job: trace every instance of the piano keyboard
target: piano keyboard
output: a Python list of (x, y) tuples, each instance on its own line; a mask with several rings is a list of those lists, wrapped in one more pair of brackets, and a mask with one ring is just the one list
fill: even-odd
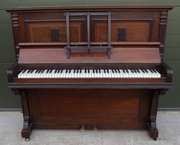
[(25, 69), (27, 70), (23, 70), (18, 74), (18, 78), (58, 78), (160, 78), (161, 76), (161, 75), (157, 70), (153, 69), (47, 69), (41, 70), (33, 69), (35, 70), (29, 69)]

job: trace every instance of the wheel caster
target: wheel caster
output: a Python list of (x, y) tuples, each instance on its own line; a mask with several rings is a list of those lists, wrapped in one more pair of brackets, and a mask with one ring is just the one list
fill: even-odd
[(83, 124), (80, 129), (81, 132), (85, 132), (85, 126)]
[(24, 138), (26, 139), (24, 140), (28, 142), (30, 139), (28, 138)]
[(93, 128), (94, 131), (97, 131), (98, 129), (95, 125)]

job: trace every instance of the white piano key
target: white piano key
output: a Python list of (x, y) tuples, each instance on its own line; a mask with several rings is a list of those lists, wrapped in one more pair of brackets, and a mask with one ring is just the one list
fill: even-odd
[(54, 69), (50, 70), (46, 69), (42, 71), (42, 68), (41, 70), (33, 69), (35, 70), (31, 70), (27, 69), (29, 70), (23, 70), (18, 74), (18, 78), (68, 78), (93, 78), (133, 78), (160, 78), (161, 76), (161, 75), (157, 70), (153, 69), (85, 69), (64, 69), (58, 70)]
[(18, 75), (18, 78), (22, 78), (21, 77), (26, 70), (22, 70)]
[(155, 73), (157, 78), (160, 78), (161, 76), (161, 75), (158, 71), (154, 69)]
[(41, 75), (40, 78), (46, 78), (46, 74), (48, 70), (46, 68)]
[(35, 73), (36, 70), (32, 70), (34, 71), (32, 72), (30, 78), (35, 78), (35, 75), (34, 77)]

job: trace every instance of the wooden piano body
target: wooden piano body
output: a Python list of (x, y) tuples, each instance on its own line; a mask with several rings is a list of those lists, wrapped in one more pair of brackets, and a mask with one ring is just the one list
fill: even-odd
[[(158, 136), (158, 131), (156, 125), (156, 118), (159, 96), (165, 93), (172, 86), (172, 72), (171, 68), (163, 62), (165, 36), (168, 10), (173, 8), (169, 6), (104, 6), (100, 7), (94, 6), (81, 7), (75, 6), (69, 7), (31, 8), (19, 8), (6, 10), (11, 13), (17, 61), (8, 71), (8, 86), (17, 94), (21, 95), (24, 122), (23, 129), (21, 133), (24, 138), (29, 139), (32, 129), (38, 128), (42, 129), (46, 128), (63, 129), (141, 129), (146, 128), (151, 138), (156, 140)], [(24, 69), (68, 69), (117, 69), (115, 68), (128, 69), (155, 69), (161, 74), (161, 78), (62, 78), (18, 78), (18, 74)]]

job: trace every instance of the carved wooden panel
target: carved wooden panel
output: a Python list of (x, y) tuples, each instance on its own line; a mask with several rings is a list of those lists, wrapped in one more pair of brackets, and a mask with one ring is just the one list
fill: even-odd
[[(57, 30), (59, 39), (58, 38), (54, 40), (60, 40), (57, 42), (66, 42), (66, 23), (64, 22), (39, 22), (35, 23), (35, 22), (33, 23), (29, 23), (27, 24), (28, 32), (26, 36), (27, 36), (28, 41), (33, 42), (50, 42), (54, 41), (53, 34), (53, 30)], [(81, 31), (82, 24), (79, 22), (74, 22), (70, 24), (70, 38), (72, 42), (80, 42), (82, 38)], [(57, 34), (56, 35), (57, 37)]]
[[(113, 42), (122, 41), (139, 42), (146, 42), (150, 41), (151, 35), (151, 23), (148, 21), (113, 21), (112, 24), (112, 40)], [(96, 33), (95, 37), (95, 41), (98, 41), (103, 42), (107, 41), (107, 24), (103, 22), (97, 22), (95, 26), (95, 33)], [(126, 39), (122, 38), (119, 38), (120, 35), (120, 37), (123, 36), (119, 34), (119, 30), (124, 30), (125, 35)]]
[[(139, 121), (139, 111), (144, 111), (139, 109), (140, 103), (141, 90), (113, 90), (115, 91), (107, 90), (77, 90), (79, 89), (73, 90), (68, 90), (46, 89), (48, 90), (41, 89), (36, 90), (32, 90), (29, 97), (31, 104), (32, 110), (31, 114), (35, 125), (40, 127), (46, 124), (46, 128), (55, 126), (59, 128), (78, 128), (82, 125), (96, 126), (100, 128), (131, 128), (129, 127), (136, 128), (140, 128), (143, 123), (143, 119)], [(134, 122), (130, 125), (129, 122)]]

